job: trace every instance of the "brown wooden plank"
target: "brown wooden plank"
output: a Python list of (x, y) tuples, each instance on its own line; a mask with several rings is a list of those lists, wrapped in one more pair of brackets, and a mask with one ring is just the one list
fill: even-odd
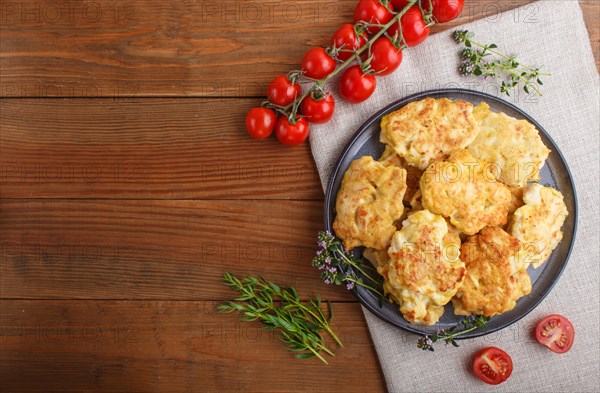
[[(309, 0), (292, 2), (234, 1), (216, 1), (166, 2), (158, 0), (102, 0), (91, 2), (72, 2), (64, 0), (36, 0), (14, 1), (6, 0), (1, 3), (0, 75), (2, 96), (117, 97), (156, 96), (263, 96), (268, 82), (276, 75), (297, 68), (301, 57), (308, 48), (319, 45), (327, 45), (332, 34), (340, 24), (351, 21), (356, 0), (335, 1)], [(433, 27), (433, 33), (452, 28), (458, 24), (486, 17), (526, 4), (530, 0), (479, 0), (467, 2), (463, 15), (452, 23)], [(598, 46), (600, 20), (596, 0), (587, 0), (582, 3), (592, 41)]]
[(247, 135), (244, 124), (245, 112), (260, 101), (253, 99), (135, 99), (117, 101), (101, 99), (11, 99), (3, 101), (0, 116), (0, 196), (10, 198), (166, 198), (321, 199), (323, 194), (308, 144), (293, 148), (281, 145), (274, 137), (261, 141), (254, 140)]
[(158, 392), (235, 391), (270, 392), (293, 391), (329, 391), (362, 392), (366, 389), (373, 392), (384, 391), (383, 380), (360, 308), (356, 303), (334, 303), (334, 329), (346, 346), (336, 349), (336, 358), (328, 358), (330, 365), (326, 366), (316, 359), (298, 360), (282, 348), (274, 332), (263, 332), (259, 323), (239, 323), (237, 315), (219, 314), (214, 309), (216, 304), (209, 302), (121, 301), (5, 301), (0, 302), (0, 368), (3, 392), (74, 392), (91, 391), (114, 392)]
[(293, 285), (308, 294), (320, 293), (334, 300), (353, 300), (343, 288), (324, 285), (318, 277), (319, 272), (310, 265), (316, 249), (316, 234), (322, 227), (322, 202), (303, 201), (232, 201), (78, 200), (0, 200), (0, 243), (2, 247), (0, 278), (0, 296), (5, 298), (154, 299), (187, 299), (212, 300), (229, 298), (230, 292), (220, 281), (225, 270), (237, 274), (260, 274), (282, 284)]
[(600, 2), (595, 0), (581, 0), (580, 3), (588, 32), (597, 68), (600, 73)]
[[(4, 96), (110, 96), (127, 97), (143, 95), (244, 96), (262, 96), (269, 80), (277, 74), (294, 68), (307, 48), (325, 43), (341, 21), (352, 19), (354, 0), (336, 1), (265, 2), (260, 0), (244, 1), (216, 1), (166, 2), (158, 0), (138, 1), (99, 0), (87, 5), (53, 0), (28, 0), (5, 4), (2, 22), (2, 51), (4, 55), (0, 64)], [(68, 11), (58, 14), (54, 9), (56, 4)]]

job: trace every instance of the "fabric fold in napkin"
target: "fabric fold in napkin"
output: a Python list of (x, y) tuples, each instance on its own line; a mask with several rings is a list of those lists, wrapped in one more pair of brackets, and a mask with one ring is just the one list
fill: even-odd
[[(543, 78), (542, 97), (515, 91), (509, 98), (501, 94), (493, 81), (461, 76), (458, 72), (460, 46), (454, 42), (450, 30), (431, 36), (423, 44), (405, 51), (403, 62), (398, 70), (390, 76), (378, 78), (378, 86), (373, 96), (364, 103), (352, 105), (339, 98), (336, 79), (331, 84), (336, 101), (335, 116), (328, 124), (311, 126), (310, 144), (324, 189), (333, 167), (345, 145), (361, 124), (383, 107), (401, 98), (417, 92), (438, 88), (468, 88), (496, 95), (513, 103), (528, 113), (546, 129), (562, 151), (574, 177), (579, 206), (578, 226), (575, 246), (565, 271), (549, 295), (535, 310), (512, 326), (480, 338), (460, 341), (460, 348), (447, 347), (442, 343), (437, 344), (435, 352), (423, 351), (416, 346), (417, 336), (390, 325), (363, 308), (389, 391), (394, 392), (422, 392), (483, 391), (490, 388), (475, 377), (471, 370), (473, 355), (485, 346), (499, 346), (513, 358), (514, 370), (508, 381), (492, 389), (498, 392), (597, 391), (599, 384), (600, 335), (599, 322), (600, 294), (599, 281), (599, 176), (600, 92), (598, 75), (581, 9), (577, 1), (540, 1), (459, 27), (474, 32), (476, 41), (487, 44), (494, 43), (505, 53), (515, 53), (524, 64), (542, 67), (553, 75)], [(576, 333), (574, 345), (568, 353), (558, 356), (537, 343), (531, 333), (538, 320), (550, 313), (564, 314), (572, 321)]]

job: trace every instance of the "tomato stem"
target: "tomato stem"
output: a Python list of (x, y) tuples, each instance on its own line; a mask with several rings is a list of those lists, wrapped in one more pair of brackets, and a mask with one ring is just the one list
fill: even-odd
[(368, 40), (366, 44), (354, 51), (354, 54), (331, 73), (325, 77), (315, 83), (322, 85), (325, 83), (342, 70), (348, 66), (351, 62), (359, 57), (359, 55), (372, 45), (372, 43), (380, 37), (395, 23), (407, 12), (409, 8), (417, 2), (417, 0), (410, 0), (405, 8), (396, 14), (387, 24), (383, 25), (381, 29), (372, 37)]
[[(284, 107), (277, 107), (278, 110), (282, 110), (289, 113), (289, 118), (295, 120), (295, 116), (300, 102), (310, 94), (316, 88), (320, 88), (332, 78), (344, 69), (355, 60), (358, 60), (361, 53), (370, 48), (374, 41), (381, 37), (393, 24), (398, 22), (403, 15), (420, 0), (409, 0), (407, 5), (400, 11), (396, 13), (390, 21), (384, 25), (376, 25), (382, 28), (376, 33), (361, 47), (355, 50), (353, 55), (342, 63), (333, 71), (328, 75), (321, 79), (315, 81), (315, 84), (308, 89), (292, 103)], [(400, 25), (400, 31), (402, 30)]]
[[(423, 16), (423, 18), (425, 22), (428, 27), (433, 25), (437, 22), (433, 19), (433, 9), (432, 0), (418, 0), (418, 6)], [(425, 10), (422, 5), (423, 1), (427, 1), (429, 4), (429, 11)]]

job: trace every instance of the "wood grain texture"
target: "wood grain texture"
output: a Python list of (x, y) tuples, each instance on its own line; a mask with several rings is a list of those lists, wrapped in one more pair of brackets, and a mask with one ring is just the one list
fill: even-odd
[(167, 99), (136, 99), (127, 100), (85, 99), (32, 99), (4, 100), (0, 117), (0, 196), (4, 198), (121, 198), (238, 199), (322, 199), (323, 193), (308, 144), (293, 148), (282, 146), (274, 137), (260, 141), (250, 139), (245, 130), (244, 121), (246, 109), (259, 103), (256, 99)]
[[(351, 21), (356, 0), (332, 1), (213, 1), (166, 2), (158, 0), (101, 0), (93, 2), (75, 2), (48, 0), (5, 1), (0, 10), (2, 42), (0, 63), (1, 95), (5, 97), (57, 97), (222, 96), (264, 96), (267, 84), (274, 76), (298, 68), (298, 63), (306, 50), (317, 45), (328, 45), (330, 37), (340, 24)], [(493, 15), (526, 4), (530, 1), (500, 0), (468, 0), (463, 14), (451, 23), (434, 26), (431, 33), (443, 31), (463, 23), (483, 18), (493, 19)], [(584, 0), (582, 5), (599, 66), (600, 19), (597, 0)]]
[(307, 48), (325, 43), (340, 22), (351, 19), (355, 0), (335, 1), (264, 2), (259, 0), (245, 1), (188, 1), (184, 2), (99, 0), (89, 5), (61, 6), (68, 11), (45, 16), (53, 11), (55, 0), (14, 2), (3, 15), (1, 76), (5, 85), (3, 95), (26, 96), (110, 96), (125, 97), (154, 95), (165, 96), (263, 96), (268, 82), (274, 75), (294, 69)]
[(0, 274), (0, 296), (5, 298), (122, 299), (185, 299), (204, 300), (229, 299), (232, 293), (222, 282), (223, 272), (229, 271), (235, 274), (259, 274), (285, 285), (293, 285), (306, 295), (321, 293), (327, 300), (353, 300), (345, 290), (323, 284), (318, 277), (319, 272), (310, 265), (316, 249), (316, 234), (322, 227), (322, 203), (297, 201), (225, 201), (85, 200), (4, 200), (0, 202), (2, 258)]
[(0, 368), (3, 392), (163, 392), (260, 392), (305, 391), (384, 392), (383, 380), (360, 307), (354, 303), (334, 303), (334, 327), (345, 347), (335, 349), (336, 357), (327, 359), (331, 365), (325, 366), (316, 359), (296, 360), (291, 353), (281, 349), (281, 344), (274, 332), (264, 332), (258, 323), (239, 323), (236, 314), (219, 314), (214, 309), (217, 304), (210, 302), (118, 301), (19, 301), (0, 303), (1, 351)]
[[(350, 21), (356, 1), (307, 0), (287, 2), (193, 0), (181, 2), (150, 0), (101, 0), (78, 2), (63, 0), (0, 0), (0, 287), (0, 391), (5, 392), (43, 392), (348, 391), (385, 391), (384, 383), (360, 308), (344, 289), (322, 285), (310, 263), (315, 247), (315, 233), (322, 228), (322, 192), (308, 145), (286, 150), (273, 139), (257, 142), (247, 137), (243, 128), (244, 113), (262, 97), (271, 78), (295, 68), (307, 48), (326, 44), (339, 24)], [(327, 368), (315, 360), (297, 361), (280, 348), (278, 340), (254, 324), (239, 324), (236, 316), (216, 314), (214, 301), (229, 299), (233, 295), (220, 281), (223, 272), (262, 274), (281, 283), (295, 285), (303, 295), (321, 294), (334, 302), (336, 328), (345, 345)], [(527, 4), (529, 0), (468, 0), (461, 18), (447, 25), (433, 27), (433, 33)], [(585, 0), (581, 3), (596, 61), (600, 69), (600, 1)]]

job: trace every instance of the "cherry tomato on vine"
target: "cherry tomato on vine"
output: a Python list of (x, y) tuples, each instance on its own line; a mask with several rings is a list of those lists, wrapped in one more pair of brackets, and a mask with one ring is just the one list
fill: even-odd
[(379, 76), (383, 76), (388, 75), (395, 71), (401, 64), (403, 56), (402, 51), (394, 46), (392, 42), (386, 37), (379, 37), (371, 46), (371, 54), (372, 58), (370, 64), (371, 69)]
[(307, 96), (301, 103), (301, 110), (303, 114), (309, 122), (320, 124), (325, 123), (330, 120), (334, 113), (335, 102), (333, 97), (328, 92), (324, 97), (316, 98), (311, 95)]
[(399, 34), (399, 25), (401, 25), (403, 38), (406, 45), (410, 47), (417, 45), (426, 39), (430, 30), (424, 20), (421, 12), (419, 8), (413, 5), (400, 19), (400, 23), (393, 24), (387, 31), (392, 37), (397, 33)]
[(357, 35), (353, 24), (343, 24), (334, 34), (332, 40), (332, 46), (343, 49), (336, 55), (340, 60), (344, 61), (350, 58), (353, 54), (351, 51), (358, 49), (366, 44), (367, 40), (363, 34)]
[(510, 376), (512, 372), (513, 366), (512, 360), (506, 352), (496, 347), (486, 347), (476, 354), (473, 365), (474, 371), (479, 379), (486, 383), (494, 385), (499, 384), (507, 380)]
[(269, 84), (267, 92), (267, 96), (270, 102), (277, 105), (282, 106), (286, 106), (293, 102), (295, 98), (301, 95), (301, 87), (298, 83), (293, 83), (288, 79), (286, 75), (279, 75)]
[(290, 123), (288, 118), (286, 116), (282, 116), (277, 121), (275, 128), (277, 138), (282, 144), (289, 145), (297, 145), (305, 141), (309, 132), (308, 121), (304, 118), (297, 116), (296, 120), (294, 124)]
[(276, 114), (272, 109), (257, 107), (249, 110), (246, 117), (246, 129), (251, 136), (256, 139), (264, 139), (271, 135), (275, 127), (276, 119)]
[[(388, 23), (394, 16), (390, 10), (390, 8), (393, 12), (393, 8), (392, 4), (388, 4), (389, 9), (385, 6), (381, 4), (379, 0), (360, 0), (354, 12), (354, 22), (364, 21), (364, 22), (383, 25)], [(377, 32), (382, 28), (375, 26), (370, 26), (366, 30), (372, 34)]]
[(358, 103), (364, 101), (370, 97), (376, 88), (376, 78), (371, 74), (365, 74), (358, 65), (354, 65), (345, 70), (340, 80), (340, 92), (343, 98), (352, 103)]
[(544, 317), (537, 325), (535, 331), (535, 336), (538, 342), (548, 348), (553, 352), (561, 354), (569, 351), (573, 343), (575, 334), (573, 326), (568, 319), (561, 315), (555, 314)]
[(301, 62), (301, 67), (307, 77), (315, 79), (321, 79), (325, 77), (335, 70), (336, 66), (336, 61), (328, 55), (325, 49), (319, 47), (311, 49), (305, 54)]
[(455, 19), (460, 15), (463, 9), (464, 4), (464, 0), (424, 0), (422, 4), (423, 8), (428, 10), (432, 9), (433, 19), (438, 23), (445, 23)]

